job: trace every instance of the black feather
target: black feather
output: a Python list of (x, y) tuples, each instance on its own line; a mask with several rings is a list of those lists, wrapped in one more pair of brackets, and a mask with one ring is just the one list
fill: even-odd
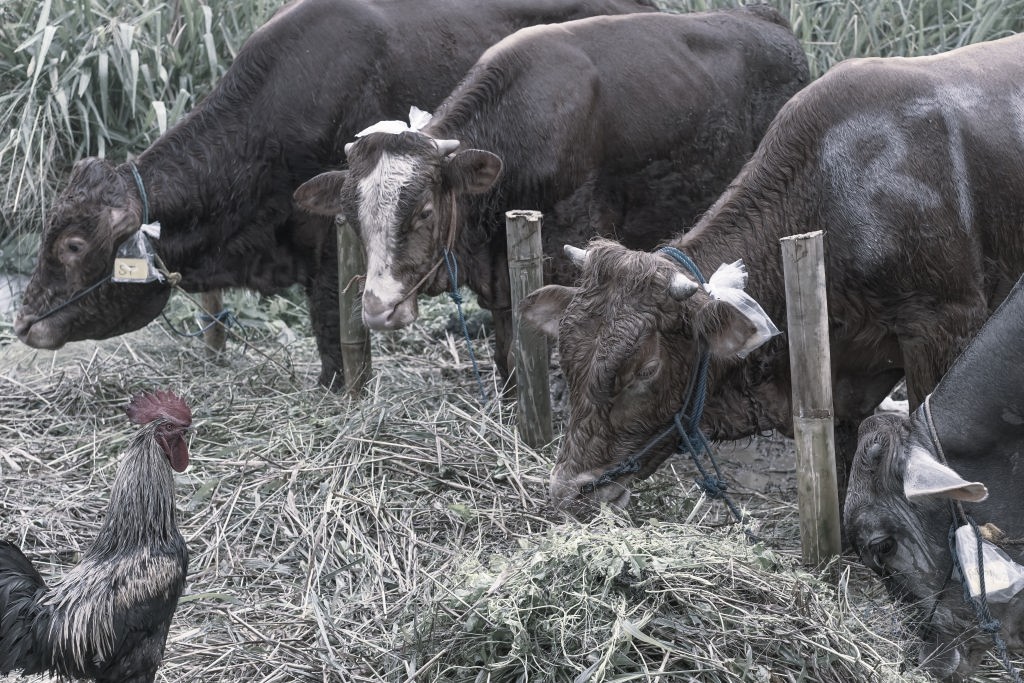
[(127, 449), (116, 476), (103, 524), (81, 562), (48, 587), (35, 567), (15, 545), (0, 540), (0, 676), (17, 670), (26, 674), (51, 672), (64, 677), (92, 679), (104, 683), (151, 683), (155, 678), (178, 599), (184, 589), (188, 560), (187, 548), (175, 524), (174, 480), (167, 454), (161, 448), (155, 434), (167, 435), (185, 428), (160, 419), (143, 427)]
[(43, 578), (19, 548), (6, 541), (0, 541), (0, 674), (7, 674), (14, 670), (22, 670), (26, 673), (37, 673), (45, 670), (50, 650), (48, 643), (38, 637), (49, 630), (49, 610), (42, 604), (47, 588)]

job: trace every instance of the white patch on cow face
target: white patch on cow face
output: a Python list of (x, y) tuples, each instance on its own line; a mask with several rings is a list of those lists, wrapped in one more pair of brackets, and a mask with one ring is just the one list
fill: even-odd
[(399, 201), (401, 190), (413, 177), (418, 164), (416, 158), (406, 155), (397, 156), (384, 153), (371, 173), (358, 181), (358, 214), (361, 227), (361, 235), (366, 249), (367, 267), (367, 278), (363, 296), (372, 295), (385, 307), (394, 307), (406, 296), (403, 284), (394, 277), (393, 269), (394, 254), (398, 246)]

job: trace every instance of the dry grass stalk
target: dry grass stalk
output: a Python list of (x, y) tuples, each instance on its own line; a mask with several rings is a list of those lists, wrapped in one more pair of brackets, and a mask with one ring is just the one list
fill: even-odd
[[(119, 453), (132, 432), (120, 410), (131, 393), (146, 387), (169, 387), (189, 397), (196, 419), (190, 470), (178, 478), (179, 521), (192, 553), (188, 589), (172, 627), (160, 681), (664, 681), (913, 680), (899, 672), (904, 637), (897, 615), (871, 578), (856, 570), (838, 588), (795, 567), (796, 512), (785, 491), (737, 491), (741, 502), (756, 509), (769, 546), (752, 546), (726, 525), (719, 505), (699, 498), (688, 463), (678, 462), (642, 486), (629, 518), (606, 513), (588, 526), (554, 520), (542, 501), (554, 450), (536, 451), (518, 442), (510, 403), (480, 405), (462, 341), (449, 340), (429, 321), (402, 335), (375, 338), (376, 376), (360, 403), (313, 388), (317, 365), (312, 339), (301, 338), (284, 348), (268, 338), (256, 342), (276, 359), (274, 365), (234, 344), (220, 361), (208, 360), (199, 341), (171, 337), (162, 323), (114, 340), (74, 344), (58, 352), (36, 352), (14, 342), (7, 327), (0, 326), (0, 526), (4, 537), (20, 544), (45, 576), (57, 576), (72, 566), (99, 526)], [(475, 345), (489, 369), (487, 343)], [(740, 457), (729, 472), (740, 473), (747, 464)]]

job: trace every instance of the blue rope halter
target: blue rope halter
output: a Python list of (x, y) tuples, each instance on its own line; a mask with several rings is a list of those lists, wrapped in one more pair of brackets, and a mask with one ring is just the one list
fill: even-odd
[(446, 266), (451, 287), (449, 294), (450, 298), (456, 305), (458, 316), (466, 343), (473, 370), (478, 386), (482, 401), (486, 402), (487, 396), (474, 352), (467, 324), (462, 307), (462, 297), (458, 287), (458, 263), (455, 255), (449, 248), (445, 247), (443, 253), (444, 262)]

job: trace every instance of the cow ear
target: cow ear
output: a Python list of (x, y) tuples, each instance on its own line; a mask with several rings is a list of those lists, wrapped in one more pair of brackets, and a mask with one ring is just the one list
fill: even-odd
[(502, 161), (497, 155), (483, 150), (475, 149), (468, 149), (454, 155), (447, 160), (445, 167), (448, 180), (455, 191), (468, 194), (480, 194), (490, 189), (499, 177), (502, 169)]
[(968, 482), (949, 467), (938, 462), (929, 451), (916, 444), (911, 446), (903, 471), (904, 493), (908, 500), (929, 496), (940, 496), (960, 501), (977, 502), (984, 500), (988, 495), (987, 488), (981, 482)]
[(298, 187), (293, 194), (294, 200), (298, 206), (312, 213), (327, 216), (336, 216), (343, 211), (342, 190), (348, 175), (348, 171), (329, 171), (318, 175), (307, 181)]
[(558, 338), (559, 324), (569, 303), (577, 292), (577, 288), (555, 285), (547, 285), (533, 292), (522, 300), (519, 310), (523, 320), (531, 327), (542, 332), (552, 339)]
[(137, 214), (123, 207), (108, 207), (103, 208), (102, 219), (103, 229), (109, 231), (115, 244), (119, 244), (138, 230), (140, 226), (140, 218)]

